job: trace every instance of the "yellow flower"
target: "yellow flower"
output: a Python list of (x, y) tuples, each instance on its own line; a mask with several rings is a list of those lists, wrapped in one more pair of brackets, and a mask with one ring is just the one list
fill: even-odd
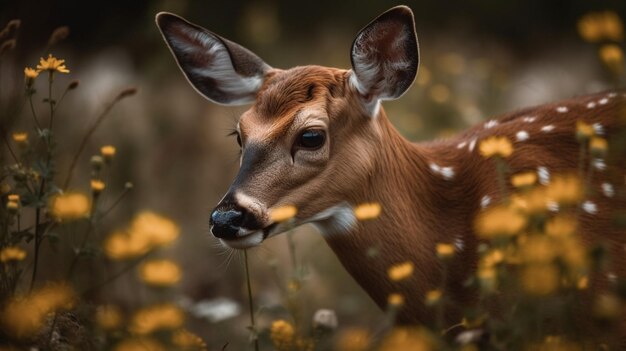
[(356, 219), (363, 221), (377, 218), (381, 212), (381, 207), (379, 203), (371, 202), (373, 203), (365, 203), (361, 204), (354, 208), (354, 212)]
[(486, 254), (482, 257), (480, 263), (482, 267), (491, 268), (497, 265), (503, 261), (504, 259), (504, 255), (501, 249), (495, 249), (491, 250)]
[(0, 262), (5, 263), (11, 261), (21, 261), (25, 259), (26, 255), (26, 251), (16, 246), (12, 246), (10, 247), (6, 247), (1, 250), (0, 251)]
[(546, 197), (548, 201), (553, 201), (560, 204), (570, 205), (579, 203), (584, 195), (584, 189), (580, 180), (576, 175), (560, 175), (554, 177), (546, 189)]
[(17, 194), (9, 194), (7, 197), (8, 201), (18, 202), (19, 204), (20, 200), (20, 196)]
[(624, 55), (622, 49), (618, 45), (614, 44), (608, 44), (602, 46), (599, 50), (599, 55), (601, 60), (604, 64), (610, 71), (616, 75), (620, 75), (623, 71), (624, 67)]
[(588, 288), (589, 282), (588, 276), (581, 276), (577, 281), (576, 285), (577, 289), (582, 290), (584, 290)]
[(512, 194), (510, 198), (511, 202), (511, 208), (519, 211), (526, 214), (537, 214), (545, 212), (547, 208), (548, 202), (546, 198), (546, 193), (545, 188), (534, 188), (522, 194)]
[(32, 80), (36, 78), (39, 74), (39, 72), (33, 68), (27, 67), (25, 68), (24, 69), (24, 74), (26, 79), (28, 80)]
[(98, 326), (104, 330), (113, 330), (121, 326), (123, 319), (122, 314), (120, 310), (117, 306), (111, 305), (105, 305), (99, 306), (96, 310), (95, 319)]
[(90, 183), (92, 192), (95, 194), (99, 194), (100, 193), (104, 190), (106, 186), (104, 182), (100, 180), (94, 179), (92, 179)]
[(447, 259), (453, 257), (455, 253), (454, 245), (445, 243), (437, 243), (436, 247), (436, 251), (437, 255), (440, 259)]
[(55, 72), (66, 73), (70, 72), (64, 64), (65, 60), (55, 58), (50, 53), (47, 59), (41, 58), (40, 62), (37, 66), (37, 71), (44, 71), (46, 70), (52, 73)]
[(49, 313), (64, 309), (69, 309), (73, 307), (75, 299), (75, 295), (72, 289), (67, 285), (63, 283), (53, 283), (33, 291), (32, 293), (25, 295), (12, 297), (4, 306), (0, 312), (0, 328), (8, 333), (12, 336), (20, 339), (36, 335), (43, 327)]
[(526, 225), (527, 221), (526, 217), (513, 208), (507, 206), (499, 205), (490, 208), (484, 211), (479, 213), (474, 222), (475, 231), (483, 238), (491, 238), (497, 236), (510, 236), (519, 233)]
[(140, 277), (147, 284), (155, 286), (170, 286), (175, 284), (181, 279), (181, 271), (178, 265), (170, 260), (162, 259), (160, 260), (151, 260), (143, 263), (140, 268)]
[(515, 175), (511, 177), (511, 183), (513, 186), (518, 188), (530, 186), (535, 184), (537, 180), (537, 174), (534, 172), (524, 172)]
[(388, 296), (388, 306), (393, 307), (397, 307), (401, 306), (405, 303), (405, 299), (403, 295), (398, 293), (393, 293)]
[(290, 205), (282, 206), (270, 209), (269, 216), (272, 222), (283, 222), (292, 218), (296, 216), (297, 212), (297, 207)]
[(292, 324), (284, 320), (277, 320), (272, 323), (270, 329), (270, 338), (274, 347), (278, 351), (288, 351), (292, 350), (294, 339), (295, 330)]
[(6, 205), (7, 210), (12, 213), (16, 213), (19, 209), (20, 205), (18, 202), (14, 201), (8, 201)]
[(547, 235), (555, 237), (567, 237), (572, 235), (576, 233), (577, 229), (577, 222), (574, 217), (564, 216), (557, 216), (552, 218), (546, 222), (544, 230)]
[(593, 155), (598, 156), (602, 156), (606, 154), (608, 147), (608, 143), (606, 139), (599, 137), (593, 137), (590, 139), (589, 146), (590, 150)]
[(554, 264), (532, 264), (525, 267), (524, 268), (521, 274), (521, 280), (524, 290), (531, 295), (548, 295), (555, 291), (559, 283), (559, 273)]
[(425, 299), (425, 303), (427, 306), (431, 306), (437, 304), (441, 301), (443, 294), (442, 290), (438, 289), (434, 289), (436, 290), (431, 290), (426, 293)]
[(88, 197), (82, 193), (72, 192), (53, 196), (49, 203), (49, 210), (52, 217), (59, 221), (71, 221), (87, 217), (91, 211), (91, 203)]
[(513, 146), (509, 139), (505, 137), (492, 136), (488, 138), (481, 141), (479, 145), (479, 149), (480, 153), (483, 157), (488, 158), (495, 156), (505, 158), (511, 155), (513, 151)]
[(155, 305), (141, 309), (134, 314), (130, 323), (129, 329), (132, 333), (141, 334), (149, 334), (158, 330), (171, 330), (179, 328), (184, 323), (184, 314), (182, 310), (173, 304), (165, 303), (166, 304)]
[(620, 42), (623, 38), (623, 25), (619, 16), (614, 11), (605, 11), (603, 12), (592, 12), (585, 15), (579, 20), (577, 25), (579, 33), (583, 39), (590, 42), (607, 41), (613, 41)]
[(139, 235), (134, 235), (121, 231), (117, 231), (107, 237), (104, 242), (104, 249), (107, 256), (112, 259), (117, 260), (121, 260), (133, 258), (140, 256), (146, 253), (151, 249), (151, 245), (147, 237)]
[(197, 335), (185, 329), (181, 329), (173, 333), (172, 338), (172, 343), (176, 346), (185, 350), (206, 350), (207, 348), (206, 343)]
[(428, 333), (425, 329), (418, 327), (396, 327), (389, 333), (385, 337), (382, 342), (379, 351), (386, 351), (411, 350), (420, 351), (431, 351), (440, 349), (437, 344), (434, 337)]
[(554, 260), (558, 253), (558, 247), (550, 239), (550, 237), (542, 235), (532, 235), (524, 238), (519, 244), (520, 256), (523, 261), (527, 263), (549, 263)]
[(12, 133), (12, 140), (18, 144), (24, 144), (27, 142), (28, 138), (28, 133), (24, 132), (16, 132)]
[(153, 338), (149, 337), (134, 337), (132, 338), (128, 338), (121, 341), (113, 348), (113, 351), (167, 351), (166, 347), (161, 344), (160, 342)]
[(494, 292), (497, 287), (497, 272), (495, 268), (491, 267), (481, 267), (478, 269), (477, 276), (480, 284), (483, 291), (488, 292)]
[(406, 262), (394, 265), (389, 268), (387, 272), (390, 279), (394, 281), (398, 281), (403, 280), (409, 277), (413, 274), (414, 266), (412, 262), (406, 260)]
[(114, 157), (116, 153), (116, 149), (114, 146), (110, 145), (104, 145), (106, 146), (102, 146), (100, 150), (102, 156), (105, 160), (106, 161), (111, 161), (113, 157)]
[(591, 138), (595, 133), (595, 131), (592, 125), (586, 123), (580, 120), (579, 119), (576, 123), (577, 138), (580, 140), (585, 140)]
[(342, 332), (339, 336), (337, 340), (335, 349), (338, 351), (368, 351), (371, 343), (371, 339), (370, 334), (367, 330), (359, 328), (351, 328)]
[(180, 228), (171, 220), (167, 218), (150, 211), (145, 211), (136, 215), (129, 230), (130, 235), (142, 237), (154, 247), (166, 245), (174, 241), (180, 235)]

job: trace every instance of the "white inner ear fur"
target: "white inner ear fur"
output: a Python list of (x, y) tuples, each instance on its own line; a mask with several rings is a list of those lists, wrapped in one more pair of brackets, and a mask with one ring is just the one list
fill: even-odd
[[(191, 67), (187, 68), (192, 75), (215, 80), (219, 85), (219, 89), (228, 94), (237, 97), (233, 99), (227, 104), (231, 105), (252, 103), (255, 99), (256, 93), (262, 85), (263, 81), (263, 76), (259, 75), (250, 77), (241, 76), (235, 71), (228, 51), (222, 43), (206, 33), (197, 31), (192, 28), (184, 28), (183, 31), (191, 37), (201, 42), (202, 46), (190, 45), (185, 42), (179, 40), (175, 37), (170, 37), (173, 46), (178, 50), (185, 53), (196, 56), (210, 56), (209, 63), (206, 67)], [(204, 93), (198, 90), (192, 82), (192, 86), (201, 94), (206, 97)]]

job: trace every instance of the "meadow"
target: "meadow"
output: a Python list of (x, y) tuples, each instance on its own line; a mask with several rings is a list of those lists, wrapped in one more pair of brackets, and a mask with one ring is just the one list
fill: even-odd
[[(348, 4), (339, 5), (334, 14), (328, 1), (326, 11), (301, 5), (320, 16), (314, 24), (287, 2), (241, 2), (212, 11), (198, 2), (160, 2), (129, 8), (122, 19), (137, 19), (125, 37), (118, 31), (117, 16), (103, 10), (112, 22), (96, 30), (82, 21), (47, 22), (16, 5), (0, 15), (0, 143), (0, 350), (341, 350), (612, 350), (620, 348), (616, 330), (622, 326), (626, 304), (626, 278), (609, 271), (611, 253), (601, 244), (589, 247), (582, 244), (578, 218), (593, 210), (585, 201), (600, 161), (608, 163), (626, 152), (626, 129), (608, 140), (598, 126), (577, 123), (580, 167), (575, 173), (557, 175), (546, 185), (535, 173), (509, 174), (506, 159), (517, 150), (507, 138), (484, 139), (477, 147), (498, 171), (505, 201), (478, 214), (474, 228), (481, 240), (478, 269), (466, 283), (479, 291), (480, 304), (464, 307), (464, 318), (453, 325), (444, 325), (440, 317), (432, 325), (396, 326), (395, 316), (410, 296), (390, 294), (387, 308), (380, 310), (348, 275), (313, 226), (298, 227), (249, 251), (224, 249), (209, 232), (208, 216), (237, 172), (239, 151), (234, 138), (226, 137), (245, 108), (220, 107), (203, 100), (183, 79), (152, 21), (156, 11), (173, 11), (247, 46), (278, 68), (314, 64), (348, 68), (351, 39), (364, 23), (391, 4), (383, 2), (351, 12)], [(466, 13), (456, 13), (440, 25), (446, 9), (423, 5), (434, 15), (420, 14), (420, 3), (408, 3), (416, 13), (422, 58), (418, 79), (403, 99), (384, 104), (389, 118), (408, 139), (419, 141), (449, 137), (498, 113), (591, 92), (624, 88), (624, 5), (609, 2), (593, 5), (575, 2), (563, 18), (549, 5), (528, 4), (546, 16), (537, 19), (537, 28), (520, 33), (514, 26), (473, 16), (511, 16), (524, 5), (496, 5), (486, 1)], [(442, 316), (450, 306), (445, 288), (429, 291), (425, 301), (435, 316)], [(384, 209), (375, 203), (354, 204), (359, 221), (374, 221)], [(388, 278), (399, 283), (414, 273), (411, 262), (389, 266)], [(602, 189), (603, 196), (626, 199), (626, 185), (624, 180)], [(436, 252), (444, 267), (454, 259), (454, 248), (442, 242)], [(594, 328), (578, 331), (573, 323), (572, 310), (588, 317)], [(615, 208), (613, 222), (626, 236), (626, 208)], [(286, 207), (275, 213), (275, 221), (289, 222), (298, 209)], [(609, 285), (592, 289), (595, 274), (609, 277)], [(507, 299), (496, 317), (489, 304), (497, 298)], [(78, 15), (61, 6), (59, 20)], [(620, 117), (626, 126), (626, 105)]]

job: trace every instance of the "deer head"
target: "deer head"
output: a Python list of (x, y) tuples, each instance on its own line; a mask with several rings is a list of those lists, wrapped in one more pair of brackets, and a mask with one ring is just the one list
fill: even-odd
[(265, 239), (285, 231), (285, 226), (270, 221), (269, 210), (284, 205), (292, 205), (299, 209), (294, 224), (314, 223), (324, 234), (331, 235), (349, 230), (355, 221), (350, 204), (373, 199), (359, 199), (359, 188), (365, 187), (379, 149), (387, 142), (381, 124), (387, 119), (380, 107), (380, 101), (399, 98), (411, 85), (417, 73), (419, 58), (413, 15), (409, 7), (397, 6), (383, 13), (359, 32), (351, 47), (352, 69), (348, 70), (315, 66), (303, 66), (284, 70), (271, 67), (250, 51), (205, 29), (170, 13), (159, 13), (156, 20), (165, 40), (182, 71), (193, 87), (202, 95), (215, 103), (227, 105), (253, 104), (238, 120), (236, 135), (241, 149), (240, 170), (229, 189), (211, 214), (211, 233), (232, 248), (246, 248), (258, 245)]

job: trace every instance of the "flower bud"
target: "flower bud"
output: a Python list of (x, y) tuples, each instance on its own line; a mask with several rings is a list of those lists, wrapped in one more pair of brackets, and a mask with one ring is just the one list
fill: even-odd
[(315, 312), (313, 319), (313, 327), (316, 329), (331, 331), (336, 330), (338, 324), (337, 316), (334, 310), (328, 309), (320, 309)]

